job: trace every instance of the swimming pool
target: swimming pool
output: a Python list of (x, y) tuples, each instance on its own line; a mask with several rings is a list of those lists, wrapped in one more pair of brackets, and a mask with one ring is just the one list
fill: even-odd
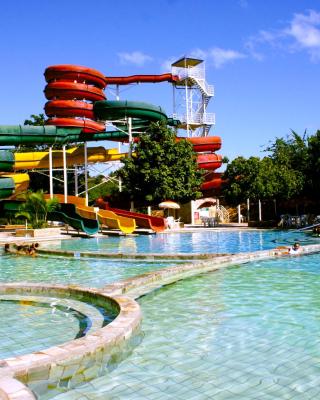
[(87, 239), (82, 239), (64, 240), (60, 243), (54, 244), (50, 244), (50, 249), (115, 253), (159, 253), (163, 254), (186, 253), (234, 253), (255, 251), (274, 248), (279, 245), (286, 245), (291, 246), (293, 242), (298, 241), (302, 244), (320, 243), (320, 238), (308, 236), (302, 232), (282, 231), (263, 231), (259, 230), (243, 231), (214, 230), (209, 231), (159, 234), (155, 235), (148, 235), (113, 237), (99, 237)]
[[(240, 268), (233, 268), (185, 280), (161, 289), (141, 298), (140, 302), (144, 316), (143, 327), (145, 338), (130, 357), (107, 375), (96, 379), (89, 384), (55, 397), (60, 400), (100, 399), (110, 398), (114, 399), (199, 398), (231, 399), (272, 398), (298, 398), (300, 387), (318, 395), (315, 383), (314, 360), (320, 356), (320, 350), (315, 332), (319, 330), (317, 304), (319, 254), (294, 258), (284, 258), (245, 265)], [(110, 246), (114, 252), (124, 251), (169, 252), (187, 252), (186, 248), (192, 248), (192, 243), (202, 243), (194, 252), (220, 252), (225, 252), (229, 245), (233, 252), (273, 248), (279, 245), (288, 245), (297, 239), (303, 244), (320, 241), (316, 238), (310, 238), (300, 233), (260, 231), (243, 232), (203, 232), (134, 237), (79, 239), (65, 241), (55, 246), (72, 249), (110, 252)], [(174, 264), (174, 262), (152, 262), (43, 257), (31, 257), (2, 255), (0, 265), (0, 281), (5, 282), (19, 281), (81, 284), (96, 287)], [(286, 375), (278, 364), (269, 372), (268, 365), (274, 365), (280, 359), (285, 369), (297, 362), (302, 370), (311, 371), (311, 381), (294, 368), (292, 379)], [(305, 341), (300, 341), (302, 334), (313, 344), (307, 346)], [(49, 393), (39, 398), (44, 400), (53, 396)], [(295, 359), (285, 357), (287, 353), (295, 354)]]
[(239, 268), (235, 267), (188, 279), (158, 290), (140, 299), (140, 303), (144, 314), (144, 340), (122, 364), (108, 374), (70, 392), (56, 396), (54, 400), (107, 399), (213, 399), (217, 400), (228, 399), (242, 400), (259, 399), (316, 399), (320, 397), (319, 376), (320, 341), (319, 336), (320, 322), (320, 254), (282, 258), (246, 264)]

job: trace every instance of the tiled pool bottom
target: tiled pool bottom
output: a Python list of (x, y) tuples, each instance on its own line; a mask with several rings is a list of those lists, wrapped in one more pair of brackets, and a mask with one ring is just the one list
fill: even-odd
[(42, 350), (83, 336), (89, 332), (93, 332), (113, 320), (115, 316), (106, 314), (102, 309), (98, 309), (94, 306), (81, 301), (40, 296), (12, 295), (0, 295), (0, 307), (1, 319), (6, 322), (0, 325), (0, 335), (1, 339), (0, 350), (0, 358), (16, 357), (20, 355)]
[(320, 342), (319, 336), (320, 314), (319, 306), (320, 296), (320, 254), (310, 256), (281, 258), (251, 263), (237, 268), (224, 269), (213, 273), (188, 279), (157, 291), (140, 299), (144, 317), (143, 327), (145, 334), (144, 341), (134, 350), (133, 354), (112, 372), (70, 392), (56, 396), (55, 400), (140, 399), (154, 400), (167, 399), (210, 399), (221, 400), (316, 399), (320, 399), (319, 372)]

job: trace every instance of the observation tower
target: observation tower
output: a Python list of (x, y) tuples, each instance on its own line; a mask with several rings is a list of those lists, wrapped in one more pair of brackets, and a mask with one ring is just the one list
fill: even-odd
[(172, 82), (173, 86), (173, 118), (180, 120), (182, 124), (178, 128), (187, 130), (187, 137), (202, 136), (207, 136), (211, 128), (215, 123), (215, 113), (207, 113), (207, 107), (210, 100), (214, 94), (214, 87), (206, 82), (205, 73), (205, 61), (194, 58), (183, 57), (175, 62), (171, 65), (172, 75), (178, 77), (176, 81)]

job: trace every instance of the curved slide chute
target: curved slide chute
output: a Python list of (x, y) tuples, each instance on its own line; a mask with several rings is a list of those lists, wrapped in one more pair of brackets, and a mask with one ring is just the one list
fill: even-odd
[(106, 79), (104, 75), (98, 71), (94, 69), (86, 67), (69, 64), (63, 64), (61, 65), (56, 65), (47, 67), (44, 73), (45, 78), (47, 82), (56, 81), (68, 81), (84, 83), (94, 85), (102, 89), (104, 89), (106, 85)]
[[(67, 203), (64, 203), (64, 195), (60, 194), (56, 194), (53, 196), (57, 198), (62, 207), (66, 204), (70, 204), (76, 207), (76, 212), (82, 217), (86, 219), (93, 220), (98, 220), (101, 225), (104, 225), (110, 228), (119, 230), (125, 234), (130, 234), (134, 232), (136, 228), (136, 223), (133, 218), (123, 217), (119, 216), (114, 213), (110, 211), (100, 210), (97, 212), (93, 207), (89, 207), (85, 205), (85, 199), (75, 196), (67, 196)], [(46, 195), (46, 199), (50, 196)]]
[(164, 218), (151, 216), (145, 214), (133, 212), (116, 208), (109, 207), (108, 203), (103, 200), (104, 199), (98, 198), (95, 203), (100, 209), (107, 210), (114, 213), (119, 216), (123, 217), (127, 217), (134, 218), (138, 227), (154, 230), (152, 231), (159, 233), (165, 231), (165, 222)]
[(47, 116), (52, 117), (80, 117), (94, 119), (93, 108), (93, 104), (82, 101), (76, 100), (51, 100), (53, 101), (48, 101), (45, 105), (44, 109)]
[(214, 170), (219, 168), (222, 164), (222, 156), (214, 153), (210, 154), (211, 153), (207, 154), (203, 153), (205, 154), (198, 154), (197, 159), (198, 167), (202, 169), (209, 170)]
[(215, 151), (220, 150), (222, 144), (221, 139), (221, 137), (217, 136), (209, 136), (205, 137), (177, 137), (177, 141), (184, 140), (186, 140), (192, 144), (195, 152), (211, 152)]
[(58, 126), (81, 127), (84, 133), (93, 133), (105, 130), (105, 124), (95, 121), (94, 115), (92, 111), (93, 106), (92, 102), (105, 99), (104, 89), (106, 85), (105, 77), (98, 71), (85, 67), (73, 65), (55, 65), (47, 68), (45, 72), (46, 81), (48, 82), (44, 90), (45, 96), (49, 101), (45, 106), (45, 111), (49, 118), (46, 124)]
[(53, 211), (48, 214), (48, 219), (56, 221), (60, 221), (65, 223), (69, 225), (78, 231), (82, 231), (89, 235), (93, 235), (99, 232), (99, 224), (97, 220), (87, 218), (83, 217), (78, 213), (74, 204), (67, 203), (59, 205), (61, 206), (60, 211)]
[(84, 98), (84, 99), (93, 101), (104, 100), (106, 97), (102, 89), (89, 85), (81, 83), (70, 82), (66, 81), (57, 81), (55, 82), (51, 82), (47, 84), (44, 90), (45, 95), (48, 100), (57, 99), (65, 100), (80, 99)]
[(223, 182), (222, 177), (222, 173), (221, 173), (210, 172), (205, 175), (205, 181), (201, 186), (201, 190), (204, 191), (213, 190), (211, 189), (217, 190), (221, 188)]
[(81, 128), (82, 132), (84, 133), (88, 133), (103, 132), (105, 129), (105, 125), (102, 123), (100, 123), (90, 119), (86, 119), (66, 118), (52, 118), (48, 120), (47, 120), (46, 124), (49, 125), (53, 125), (58, 127), (62, 127)]
[(96, 101), (93, 107), (94, 113), (97, 119), (102, 120), (113, 120), (122, 119), (126, 117), (130, 117), (144, 120), (153, 121), (160, 121), (167, 122), (167, 116), (165, 112), (161, 107), (153, 105), (148, 103), (132, 101), (106, 101)]
[(44, 125), (46, 126), (18, 125), (0, 125), (0, 145), (10, 146), (13, 145), (40, 145), (44, 144), (48, 145), (57, 144), (65, 144), (78, 142), (107, 140), (120, 141), (127, 139), (128, 135), (122, 132), (117, 131), (105, 132), (100, 132), (84, 133), (81, 126), (75, 128), (54, 126)]

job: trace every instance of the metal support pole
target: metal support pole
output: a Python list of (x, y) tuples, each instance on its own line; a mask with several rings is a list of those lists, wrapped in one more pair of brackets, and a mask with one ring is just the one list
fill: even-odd
[(259, 222), (262, 221), (262, 216), (261, 203), (260, 198), (258, 202), (259, 212)]
[(78, 196), (78, 169), (77, 165), (74, 165), (74, 172), (75, 188), (75, 196)]
[(119, 83), (118, 85), (117, 83), (116, 88), (116, 100), (119, 101), (120, 99), (120, 98)]
[(84, 160), (85, 178), (85, 205), (88, 206), (88, 166), (87, 149), (87, 142), (84, 142)]
[(62, 146), (63, 154), (63, 167), (64, 185), (64, 202), (67, 203), (68, 193), (68, 186), (67, 171), (67, 167), (66, 150), (66, 146), (64, 145)]
[(49, 187), (50, 199), (54, 198), (53, 197), (53, 167), (52, 150), (52, 146), (50, 146), (49, 149)]
[(250, 200), (248, 197), (247, 202), (247, 222), (251, 221), (250, 220)]
[(194, 225), (195, 225), (195, 214), (194, 216), (195, 208), (195, 201), (193, 200), (191, 200), (191, 224)]
[(241, 219), (241, 208), (240, 203), (237, 207), (238, 220), (238, 224), (240, 224), (242, 222)]
[(119, 192), (122, 192), (122, 180), (120, 176), (119, 178), (119, 182), (118, 180), (119, 184)]
[(132, 143), (133, 139), (132, 134), (132, 119), (130, 116), (127, 121), (128, 127), (128, 133), (129, 147), (129, 151), (128, 155), (130, 159), (132, 155)]

